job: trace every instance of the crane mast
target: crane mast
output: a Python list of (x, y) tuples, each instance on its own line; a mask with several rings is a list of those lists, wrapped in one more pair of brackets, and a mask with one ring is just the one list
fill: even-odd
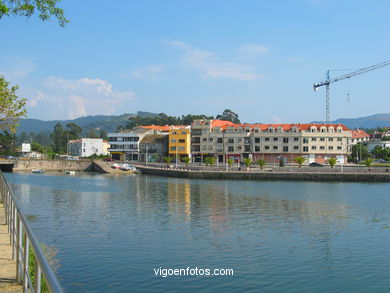
[(314, 91), (317, 91), (319, 87), (326, 85), (326, 123), (329, 123), (330, 119), (330, 84), (339, 81), (356, 76), (385, 66), (390, 65), (390, 60), (388, 61), (382, 62), (374, 65), (362, 68), (350, 73), (346, 74), (330, 79), (330, 70), (326, 70), (326, 80), (318, 83), (314, 83), (313, 86)]

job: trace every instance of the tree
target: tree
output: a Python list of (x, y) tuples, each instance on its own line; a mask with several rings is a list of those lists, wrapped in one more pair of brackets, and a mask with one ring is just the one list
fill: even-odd
[(0, 0), (0, 19), (5, 16), (14, 15), (30, 17), (36, 12), (38, 13), (38, 17), (43, 21), (49, 20), (52, 15), (58, 20), (60, 26), (63, 27), (70, 21), (65, 18), (63, 9), (57, 7), (57, 5), (60, 0)]
[(54, 127), (52, 135), (51, 134), (52, 145), (54, 152), (61, 154), (65, 153), (67, 148), (66, 143), (67, 145), (67, 140), (66, 133), (61, 123), (57, 123)]
[(80, 138), (80, 135), (82, 131), (82, 128), (76, 124), (74, 123), (70, 123), (66, 124), (66, 131), (65, 135), (68, 135), (67, 139), (70, 140), (76, 140)]
[(221, 115), (217, 115), (216, 118), (216, 119), (221, 120), (232, 121), (230, 122), (236, 123), (240, 123), (239, 116), (239, 115), (234, 112), (233, 111), (229, 109), (225, 109)]
[(186, 166), (188, 166), (191, 161), (192, 160), (188, 157), (184, 157), (186, 158), (183, 158), (184, 163), (185, 161)]
[(262, 168), (266, 165), (266, 161), (263, 159), (258, 159), (257, 162), (258, 166), (259, 164), (260, 169), (264, 169)]
[(17, 85), (10, 87), (10, 83), (4, 79), (4, 77), (0, 74), (0, 130), (9, 132), (15, 135), (16, 127), (18, 126), (18, 122), (21, 117), (26, 117), (27, 112), (25, 108), (26, 102), (26, 98), (21, 98), (16, 95)]
[(285, 162), (284, 157), (280, 157), (279, 162), (279, 167), (284, 167), (285, 166)]
[(332, 157), (328, 159), (327, 162), (331, 167), (332, 168), (334, 168), (335, 164), (336, 166), (337, 160), (335, 157)]
[(214, 167), (212, 166), (214, 165), (216, 161), (215, 157), (211, 156), (213, 157), (208, 157), (204, 158), (204, 163), (205, 161), (206, 166), (210, 165), (210, 167)]
[(230, 157), (227, 161), (229, 167), (233, 167), (232, 166), (234, 162), (233, 158), (232, 160)]
[(6, 130), (5, 129), (4, 133), (0, 133), (0, 154), (3, 155), (15, 155), (15, 136), (11, 133)]
[(87, 134), (87, 137), (90, 138), (99, 138), (99, 136), (95, 131), (92, 127), (91, 130), (90, 128)]
[(244, 160), (244, 164), (245, 164), (247, 169), (249, 169), (249, 168), (252, 163), (252, 159), (248, 158), (245, 158)]
[(369, 168), (369, 172), (371, 169), (371, 167), (373, 160), (372, 158), (367, 158), (364, 162), (363, 160), (363, 164)]
[(364, 160), (368, 158), (370, 154), (367, 148), (364, 144), (360, 143), (358, 143), (352, 146), (352, 155), (351, 153), (352, 160), (356, 162), (357, 163), (362, 160)]
[(169, 167), (172, 161), (172, 157), (167, 156), (169, 157), (164, 157), (163, 159), (166, 163), (168, 167)]
[(300, 169), (301, 168), (306, 159), (307, 158), (301, 157), (295, 157), (294, 160), (298, 165)]

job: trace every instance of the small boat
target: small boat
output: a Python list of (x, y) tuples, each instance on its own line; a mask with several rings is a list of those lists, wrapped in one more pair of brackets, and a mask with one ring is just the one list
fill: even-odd
[(65, 171), (65, 173), (71, 175), (75, 175), (76, 173), (76, 171), (72, 170), (69, 170)]
[(128, 164), (124, 164), (119, 168), (124, 171), (131, 171), (129, 170), (134, 171), (137, 169), (135, 167)]
[(42, 169), (34, 169), (33, 168), (32, 173), (40, 174), (44, 173), (44, 170)]

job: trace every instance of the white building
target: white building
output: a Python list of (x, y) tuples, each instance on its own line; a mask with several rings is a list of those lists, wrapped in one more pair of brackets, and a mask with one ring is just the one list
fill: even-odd
[(98, 155), (106, 155), (108, 154), (104, 147), (103, 140), (104, 139), (98, 138), (100, 139), (92, 138), (81, 138), (83, 139), (75, 140), (70, 140), (68, 143), (68, 154), (72, 156), (87, 157), (88, 157), (95, 154)]
[(376, 146), (379, 146), (383, 148), (390, 148), (390, 141), (381, 141), (371, 140), (373, 141), (368, 141), (367, 144), (368, 151), (370, 152), (374, 150)]

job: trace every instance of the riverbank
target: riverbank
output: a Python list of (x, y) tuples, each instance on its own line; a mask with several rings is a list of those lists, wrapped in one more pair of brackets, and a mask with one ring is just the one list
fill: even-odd
[(379, 172), (375, 170), (362, 170), (359, 172), (356, 170), (342, 170), (327, 168), (315, 168), (310, 169), (306, 168), (287, 168), (282, 171), (278, 169), (258, 170), (238, 171), (210, 170), (200, 169), (196, 170), (192, 169), (175, 169), (158, 167), (142, 166), (136, 166), (142, 174), (173, 177), (183, 178), (206, 179), (222, 179), (245, 180), (279, 180), (306, 181), (321, 181), (372, 182), (390, 182), (390, 174), (384, 169)]

